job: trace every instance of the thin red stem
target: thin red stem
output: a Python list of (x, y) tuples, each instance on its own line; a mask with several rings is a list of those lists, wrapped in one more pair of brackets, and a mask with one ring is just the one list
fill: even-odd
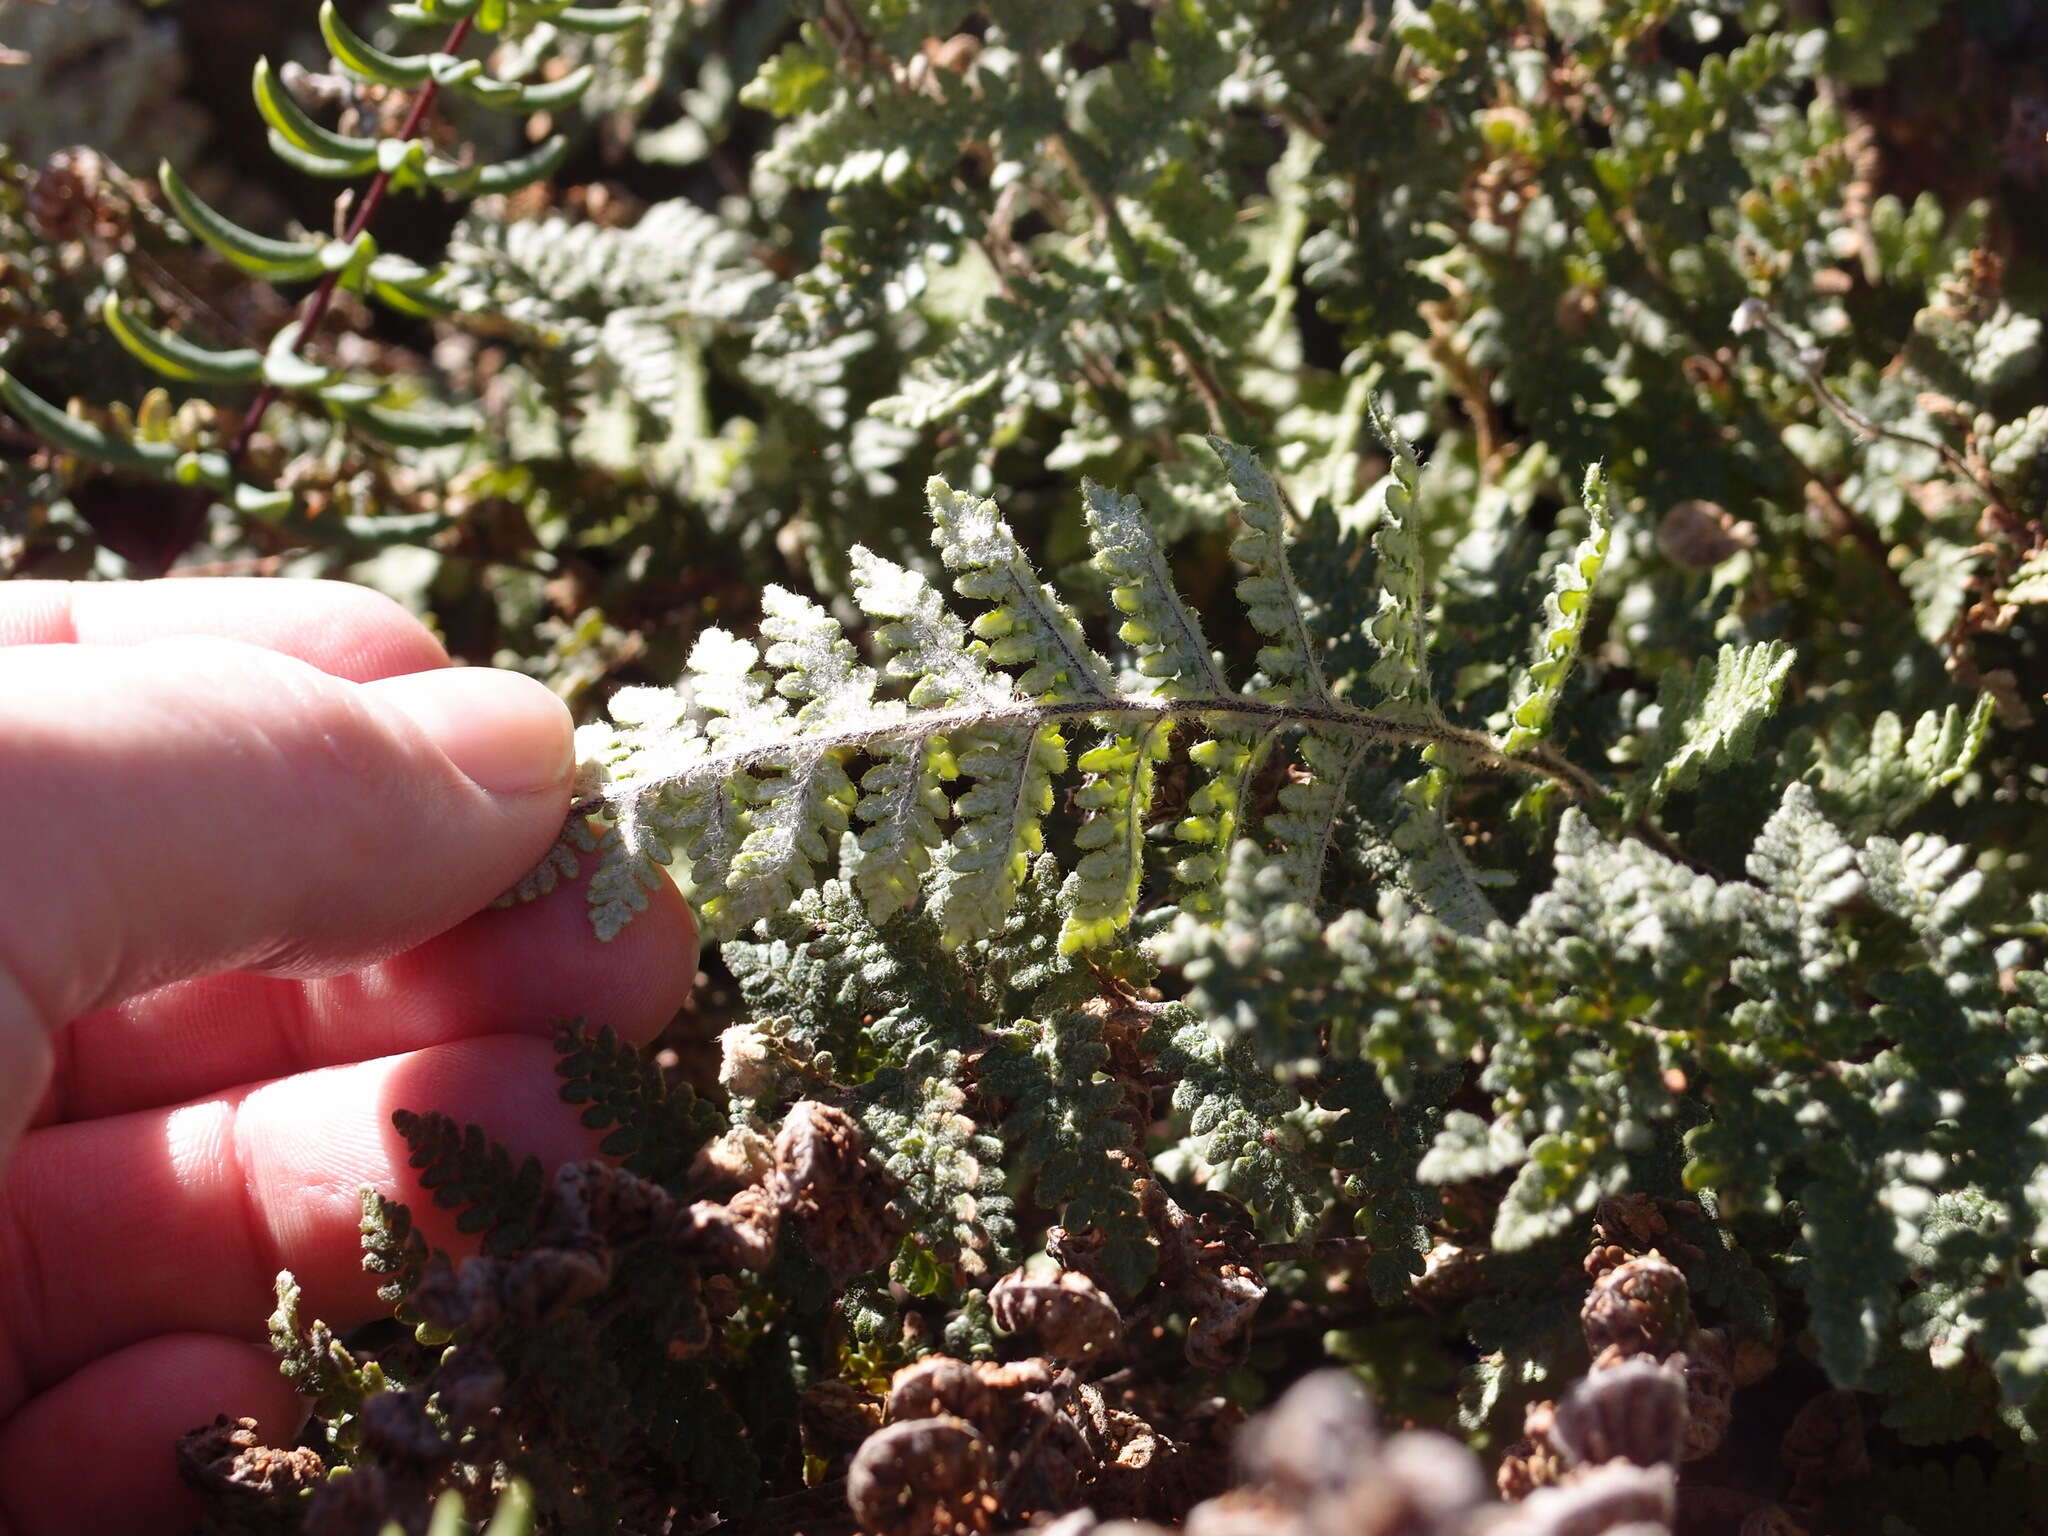
[[(340, 270), (330, 271), (304, 301), (298, 320), (299, 329), (291, 353), (299, 354), (325, 317), (339, 284)], [(262, 417), (279, 396), (278, 387), (266, 383), (253, 400), (227, 452), (231, 462), (240, 462)], [(359, 206), (341, 238), (352, 244), (370, 224), (390, 188), (390, 173), (380, 170), (369, 184)], [(403, 142), (416, 136), (436, 102), (440, 82), (429, 78), (414, 100), (396, 137)], [(475, 19), (472, 15), (455, 23), (440, 52), (453, 55), (464, 44)]]

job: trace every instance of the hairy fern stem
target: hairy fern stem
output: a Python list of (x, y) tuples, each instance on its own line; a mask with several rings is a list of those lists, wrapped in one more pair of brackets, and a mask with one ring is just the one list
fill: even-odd
[[(806, 754), (850, 750), (885, 742), (902, 742), (982, 728), (1037, 727), (1076, 719), (1165, 721), (1176, 725), (1206, 719), (1255, 719), (1276, 731), (1311, 727), (1352, 737), (1362, 746), (1445, 746), (1464, 754), (1468, 766), (1500, 774), (1540, 778), (1557, 784), (1577, 803), (1593, 803), (1605, 794), (1596, 779), (1546, 745), (1526, 755), (1510, 755), (1487, 733), (1438, 721), (1401, 719), (1335, 702), (1320, 704), (1269, 701), (1230, 695), (1175, 698), (1118, 696), (1096, 699), (923, 711), (904, 717), (882, 716), (829, 733), (806, 735), (801, 742)], [(700, 756), (675, 775), (633, 779), (616, 786), (617, 794), (585, 797), (574, 809), (585, 813), (643, 798), (668, 786), (691, 781), (718, 781), (789, 755), (792, 742), (772, 741)]]

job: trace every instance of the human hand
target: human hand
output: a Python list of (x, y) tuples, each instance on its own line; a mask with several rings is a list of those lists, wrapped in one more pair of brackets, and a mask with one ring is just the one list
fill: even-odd
[[(359, 1187), (415, 1193), (392, 1110), (438, 1108), (550, 1163), (591, 1154), (589, 1135), (557, 1096), (548, 1036), (559, 1019), (580, 1014), (640, 1041), (656, 1034), (688, 992), (698, 949), (688, 909), (670, 890), (609, 946), (597, 947), (576, 895), (507, 910), (479, 911), (541, 858), (570, 805), (570, 720), (559, 702), (529, 678), (449, 666), (437, 642), (396, 605), (362, 588), (330, 583), (191, 580), (122, 585), (0, 584), (0, 1158), (12, 1153), (0, 1178), (0, 1536), (177, 1530), (194, 1512), (173, 1471), (174, 1438), (221, 1412), (257, 1417), (268, 1443), (288, 1443), (304, 1414), (259, 1340), (278, 1269), (300, 1277), (309, 1311), (344, 1326), (379, 1311), (358, 1254)], [(452, 1229), (414, 1202), (432, 1241), (453, 1247)]]

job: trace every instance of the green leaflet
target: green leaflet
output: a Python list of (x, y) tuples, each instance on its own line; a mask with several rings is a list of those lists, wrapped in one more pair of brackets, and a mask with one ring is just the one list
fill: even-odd
[(399, 410), (374, 403), (352, 404), (330, 402), (330, 409), (352, 425), (390, 445), (419, 449), (457, 446), (474, 439), (480, 427), (479, 418), (465, 412), (441, 412), (433, 413)]
[(1420, 537), (1411, 515), (1419, 488), (1420, 468), (1412, 449), (1383, 414), (1375, 397), (1367, 396), (1372, 424), (1392, 457), (1391, 471), (1374, 492), (1379, 511), (1372, 542), (1379, 559), (1381, 586), (1378, 615), (1366, 626), (1381, 655), (1367, 677), (1383, 694), (1383, 707), (1391, 712), (1410, 711), (1425, 717), (1438, 713), (1429, 677), (1426, 583)]
[(400, 56), (377, 48), (355, 33), (342, 18), (331, 0), (323, 0), (318, 17), (322, 37), (336, 61), (345, 69), (364, 79), (402, 89), (414, 89), (424, 84), (431, 76), (431, 55)]
[(457, 58), (444, 53), (396, 55), (377, 48), (354, 32), (342, 18), (331, 0), (324, 0), (318, 17), (322, 35), (336, 61), (353, 75), (398, 89), (416, 89), (430, 82), (493, 110), (527, 112), (559, 109), (578, 101), (595, 76), (594, 67), (587, 64), (554, 80), (529, 85), (495, 78), (484, 73), (481, 60)]
[(1866, 732), (1853, 717), (1838, 718), (1824, 736), (1809, 743), (1813, 764), (1805, 776), (1816, 785), (1822, 802), (1832, 816), (1853, 831), (1867, 834), (1895, 828), (1944, 789), (1958, 785), (1970, 768), (1989, 733), (1994, 714), (1993, 699), (1981, 694), (1967, 713), (1956, 705), (1921, 715), (1909, 734), (1897, 714), (1883, 710)]
[(940, 1053), (923, 1059), (924, 1072), (884, 1077), (859, 1113), (860, 1122), (884, 1167), (901, 1182), (900, 1211), (917, 1230), (918, 1245), (930, 1258), (976, 1280), (994, 1278), (1016, 1260), (1013, 1222), (1002, 1176), (1000, 1140), (978, 1129), (957, 1083), (966, 1066), (958, 1054)]
[(1175, 838), (1198, 849), (1177, 861), (1174, 871), (1184, 887), (1184, 902), (1190, 910), (1208, 911), (1216, 909), (1232, 848), (1252, 818), (1249, 799), (1258, 771), (1283, 734), (1278, 726), (1256, 734), (1230, 722), (1219, 722), (1215, 736), (1190, 748), (1189, 760), (1206, 775), (1189, 797), (1186, 815), (1173, 828)]
[(1509, 722), (1503, 745), (1510, 752), (1524, 752), (1544, 738), (1565, 684), (1576, 661), (1595, 586), (1607, 554), (1612, 528), (1605, 482), (1597, 466), (1586, 473), (1581, 498), (1588, 520), (1588, 533), (1554, 569), (1545, 602), (1544, 617), (1535, 634), (1531, 660), (1518, 678), (1508, 710)]
[(228, 220), (199, 198), (167, 160), (159, 165), (159, 183), (169, 204), (182, 222), (207, 245), (245, 271), (274, 282), (312, 279), (321, 275), (323, 241), (284, 241), (252, 233)]
[(1241, 530), (1232, 545), (1232, 555), (1246, 567), (1236, 586), (1252, 624), (1273, 642), (1259, 652), (1258, 662), (1276, 696), (1304, 696), (1320, 704), (1330, 697), (1318, 660), (1319, 646), (1309, 629), (1303, 603), (1288, 562), (1285, 538), (1286, 514), (1279, 489), (1253, 453), (1213, 436), (1209, 445), (1220, 458), (1240, 503)]
[(1659, 687), (1659, 721), (1628, 796), (1631, 815), (1655, 811), (1672, 792), (1693, 787), (1703, 774), (1743, 761), (1754, 751), (1758, 731), (1777, 706), (1779, 695), (1796, 658), (1790, 645), (1771, 641), (1743, 647), (1723, 645), (1717, 654), (1701, 657), (1689, 673), (1668, 673)]
[(606, 1028), (588, 1032), (579, 1020), (563, 1025), (556, 1033), (557, 1075), (562, 1081), (561, 1099), (581, 1107), (579, 1117), (584, 1127), (606, 1132), (599, 1149), (630, 1171), (680, 1196), (688, 1190), (692, 1163), (706, 1141), (723, 1129), (725, 1118), (717, 1106), (696, 1096), (687, 1081), (669, 1081), (657, 1062)]
[(259, 112), (269, 126), (271, 147), (286, 162), (315, 175), (340, 177), (361, 176), (383, 168), (381, 141), (342, 135), (317, 123), (282, 84), (267, 59), (259, 58), (252, 71), (252, 92)]
[(414, 23), (446, 27), (453, 22), (471, 18), (482, 32), (500, 32), (513, 23), (530, 24), (544, 22), (566, 31), (602, 34), (632, 29), (646, 19), (646, 9), (632, 6), (588, 7), (569, 4), (562, 0), (419, 0), (415, 3), (391, 5), (393, 16)]
[(0, 402), (4, 402), (9, 411), (58, 449), (112, 465), (168, 472), (181, 456), (174, 444), (123, 438), (63, 410), (40, 397), (5, 370), (0, 370)]
[[(1482, 878), (1459, 845), (1449, 821), (1450, 792), (1456, 777), (1448, 767), (1434, 763), (1422, 773), (1402, 786), (1388, 805), (1385, 818), (1387, 840), (1402, 858), (1401, 880), (1412, 897), (1426, 910), (1457, 931), (1476, 935), (1499, 917), (1482, 887)], [(1432, 748), (1424, 753), (1425, 759), (1437, 756)], [(1543, 785), (1529, 792), (1542, 794)]]
[[(538, 1512), (531, 1489), (524, 1480), (515, 1478), (498, 1494), (488, 1521), (482, 1528), (481, 1536), (532, 1536)], [(464, 1536), (471, 1528), (466, 1516), (465, 1500), (455, 1490), (448, 1490), (436, 1501), (426, 1536)]]

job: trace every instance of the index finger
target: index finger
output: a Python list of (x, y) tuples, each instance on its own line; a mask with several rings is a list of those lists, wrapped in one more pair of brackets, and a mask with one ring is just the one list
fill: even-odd
[(449, 663), (445, 650), (423, 625), (394, 600), (367, 588), (339, 581), (220, 577), (202, 577), (116, 583), (20, 580), (0, 584), (0, 647), (56, 644), (125, 645), (172, 636), (209, 636), (236, 640), (295, 657), (335, 677), (360, 682), (440, 668)]

